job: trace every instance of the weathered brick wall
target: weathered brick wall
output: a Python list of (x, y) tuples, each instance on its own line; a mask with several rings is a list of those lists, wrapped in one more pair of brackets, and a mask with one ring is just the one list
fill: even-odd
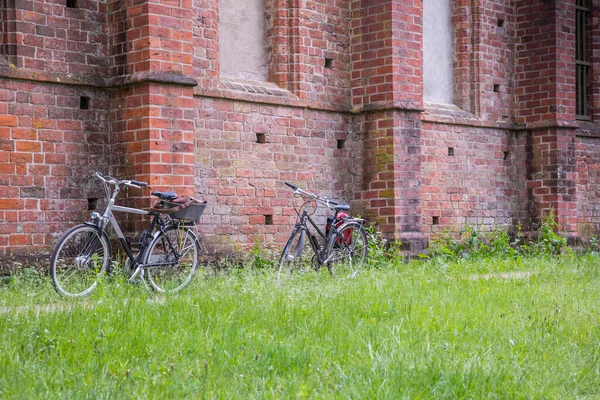
[[(28, 256), (40, 256), (31, 249), (45, 249), (54, 244), (58, 234), (77, 221), (82, 221), (88, 211), (88, 199), (99, 198), (103, 193), (95, 186), (90, 184), (90, 175), (97, 169), (102, 169), (110, 163), (110, 153), (108, 127), (108, 100), (106, 93), (88, 88), (17, 81), (2, 79), (0, 83), (0, 92), (2, 115), (0, 119), (0, 244), (0, 256), (6, 256), (9, 251)], [(81, 96), (89, 98), (89, 109), (80, 109)]]
[(431, 121), (424, 123), (422, 139), (423, 175), (423, 226), (428, 234), (435, 234), (444, 231), (458, 231), (466, 226), (470, 226), (480, 231), (490, 231), (496, 228), (512, 231), (519, 224), (526, 230), (529, 225), (525, 185), (524, 140), (513, 132), (491, 127), (468, 127), (461, 125), (449, 125)]
[[(199, 112), (196, 121), (195, 181), (196, 192), (210, 203), (202, 217), (201, 229), (211, 246), (219, 251), (244, 248), (260, 243), (268, 247), (285, 242), (291, 231), (295, 216), (292, 206), (292, 191), (283, 183), (288, 180), (306, 190), (338, 200), (350, 200), (354, 182), (357, 178), (354, 172), (354, 145), (356, 138), (349, 134), (352, 116), (282, 106), (259, 104), (243, 101), (197, 98), (196, 105)], [(261, 136), (264, 128), (268, 129), (260, 143), (257, 139), (257, 130)], [(344, 148), (338, 149), (339, 141), (344, 141)], [(317, 215), (327, 215), (323, 207)], [(323, 227), (324, 218), (317, 218)]]
[(65, 74), (85, 74), (102, 76), (108, 74), (108, 36), (106, 30), (106, 2), (90, 0), (78, 2), (77, 8), (70, 8), (58, 3), (30, 0), (15, 0), (15, 41), (16, 55), (14, 63), (16, 67), (29, 70), (51, 72)]
[(585, 124), (583, 128), (579, 130), (579, 135), (576, 140), (576, 162), (577, 184), (576, 188), (577, 198), (577, 209), (578, 213), (577, 228), (578, 235), (582, 240), (587, 241), (597, 236), (600, 229), (600, 131), (593, 124)]
[(455, 30), (455, 52), (456, 56), (454, 69), (455, 91), (454, 103), (464, 110), (472, 113), (487, 121), (499, 121), (510, 122), (514, 121), (515, 106), (514, 102), (515, 46), (516, 16), (514, 2), (496, 1), (474, 4), (470, 1), (462, 0), (454, 2), (452, 19)]

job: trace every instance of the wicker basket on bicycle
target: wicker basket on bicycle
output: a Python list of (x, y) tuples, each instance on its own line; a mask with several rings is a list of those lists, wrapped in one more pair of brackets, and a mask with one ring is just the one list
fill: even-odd
[(162, 200), (155, 204), (155, 206), (150, 211), (168, 215), (170, 218), (175, 219), (195, 222), (199, 220), (206, 206), (207, 201), (200, 201), (194, 198), (186, 196), (181, 196), (170, 200)]

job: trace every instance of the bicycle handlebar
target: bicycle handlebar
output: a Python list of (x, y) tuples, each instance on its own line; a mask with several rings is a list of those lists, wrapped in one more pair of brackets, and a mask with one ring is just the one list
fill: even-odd
[(148, 185), (148, 183), (146, 182), (134, 180), (131, 180), (131, 184), (136, 185), (142, 187), (147, 187)]
[(325, 197), (321, 197), (312, 193), (305, 191), (294, 185), (288, 182), (284, 182), (285, 184), (286, 185), (294, 190), (294, 193), (300, 194), (311, 198), (325, 205), (330, 208), (332, 208), (331, 206), (339, 205), (339, 203), (330, 200)]
[(297, 186), (293, 185), (292, 184), (288, 182), (284, 182), (285, 184), (286, 185), (293, 189), (295, 191), (297, 191), (299, 188)]
[(149, 183), (135, 180), (123, 180), (121, 181), (109, 176), (105, 177), (98, 171), (93, 175), (97, 178), (109, 184), (116, 185), (124, 185), (130, 187), (134, 187), (140, 189), (143, 187), (147, 187)]

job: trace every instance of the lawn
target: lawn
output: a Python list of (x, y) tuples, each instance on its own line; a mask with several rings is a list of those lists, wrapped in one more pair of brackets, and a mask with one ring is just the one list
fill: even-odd
[(346, 398), (585, 398), (600, 396), (600, 258), (591, 254), (584, 256), (499, 258), (464, 261), (423, 261), (391, 264), (365, 270), (355, 279), (332, 278), (325, 272), (288, 277), (279, 284), (272, 269), (234, 270), (209, 280), (199, 276), (183, 293), (165, 297), (152, 295), (142, 287), (125, 283), (119, 276), (108, 281), (87, 299), (59, 299), (46, 278), (21, 276), (0, 286), (0, 398)]

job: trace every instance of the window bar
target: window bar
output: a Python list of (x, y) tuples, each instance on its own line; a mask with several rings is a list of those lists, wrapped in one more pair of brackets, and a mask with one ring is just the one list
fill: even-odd
[(579, 119), (590, 119), (588, 112), (588, 80), (589, 70), (591, 66), (587, 59), (587, 45), (586, 41), (587, 27), (587, 14), (589, 10), (585, 5), (585, 0), (577, 0), (576, 5), (576, 64), (575, 68), (576, 78), (576, 117)]

